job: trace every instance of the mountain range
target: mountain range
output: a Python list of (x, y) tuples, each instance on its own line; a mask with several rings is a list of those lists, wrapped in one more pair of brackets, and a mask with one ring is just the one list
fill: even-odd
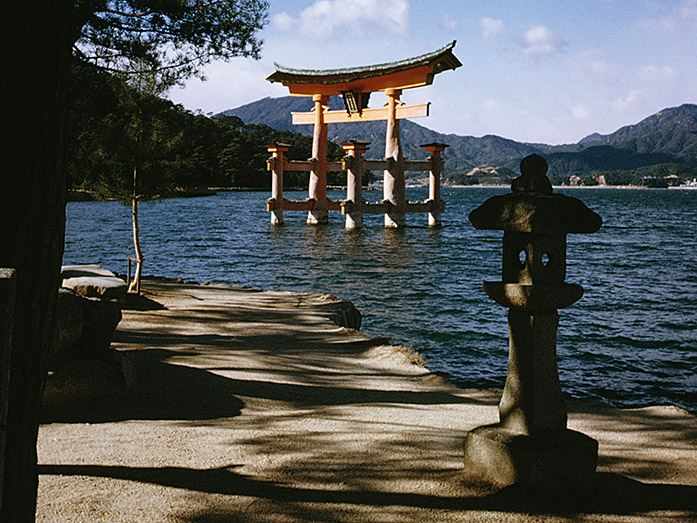
[[(490, 176), (505, 181), (516, 174), (521, 158), (534, 153), (544, 156), (550, 166), (550, 175), (557, 183), (572, 183), (585, 180), (596, 184), (600, 175), (610, 177), (612, 173), (639, 173), (645, 178), (650, 176), (671, 177), (674, 183), (697, 176), (697, 105), (685, 104), (678, 107), (667, 108), (635, 124), (626, 126), (608, 135), (593, 133), (574, 144), (558, 145), (519, 142), (493, 135), (479, 137), (440, 133), (409, 120), (401, 120), (401, 136), (405, 159), (423, 159), (425, 154), (420, 144), (436, 142), (447, 143), (449, 147), (445, 154), (445, 179), (460, 180), (469, 177)], [(290, 112), (307, 112), (313, 105), (309, 98), (288, 96), (278, 98), (264, 98), (219, 114), (239, 117), (246, 123), (262, 123), (278, 130), (287, 130), (312, 135), (312, 125), (293, 126)], [(371, 142), (367, 158), (381, 158), (385, 140), (385, 121), (329, 125), (329, 139), (337, 143), (353, 139)], [(331, 97), (329, 107), (335, 110), (345, 109), (340, 97)]]

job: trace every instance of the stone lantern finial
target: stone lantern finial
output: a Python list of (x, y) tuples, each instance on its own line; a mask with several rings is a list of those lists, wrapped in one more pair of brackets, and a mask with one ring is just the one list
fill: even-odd
[(508, 376), (499, 406), (499, 424), (477, 428), (468, 434), (465, 444), (465, 463), (468, 468), (499, 484), (554, 485), (583, 482), (594, 473), (597, 460), (597, 441), (566, 428), (567, 414), (560, 387), (556, 355), (556, 337), (559, 317), (557, 309), (567, 307), (582, 297), (583, 289), (580, 285), (566, 283), (566, 234), (572, 232), (596, 232), (603, 220), (576, 198), (553, 193), (551, 183), (546, 176), (547, 162), (539, 155), (530, 155), (521, 162), (521, 176), (512, 181), (512, 193), (491, 198), (470, 213), (470, 220), (477, 229), (504, 230), (502, 282), (484, 282), (485, 292), (499, 304), (509, 309), (508, 322), (510, 334)]
[(548, 169), (548, 165), (545, 159), (538, 155), (532, 154), (521, 161), (520, 167), (522, 175), (512, 181), (511, 188), (514, 193), (523, 192), (541, 194), (551, 194), (553, 191), (552, 186), (546, 175)]

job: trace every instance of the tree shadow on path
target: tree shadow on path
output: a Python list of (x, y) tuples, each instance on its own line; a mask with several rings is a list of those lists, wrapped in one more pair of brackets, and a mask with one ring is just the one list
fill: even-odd
[[(303, 488), (257, 479), (234, 472), (235, 466), (205, 470), (175, 467), (150, 468), (92, 465), (39, 465), (39, 473), (46, 475), (80, 476), (109, 478), (147, 483), (205, 493), (251, 497), (274, 502), (323, 504), (328, 518), (336, 505), (387, 507), (391, 506), (451, 511), (489, 511), (571, 517), (578, 514), (632, 515), (648, 512), (672, 511), (687, 512), (697, 515), (697, 486), (643, 483), (613, 474), (597, 473), (594, 484), (584, 491), (550, 492), (533, 491), (514, 486), (483, 495), (447, 496), (367, 490), (335, 490)], [(253, 520), (253, 514), (248, 520), (232, 507), (226, 517), (217, 509), (208, 519), (197, 516), (196, 521), (221, 521), (236, 515), (234, 521)]]
[(172, 420), (201, 421), (238, 416), (245, 404), (234, 393), (238, 388), (230, 380), (205, 370), (165, 362), (171, 351), (154, 349), (140, 351), (127, 351), (127, 358), (135, 370), (136, 377), (130, 389), (123, 395), (115, 394), (95, 400), (43, 411), (41, 418), (42, 423), (62, 422), (67, 423), (101, 423), (131, 420)]

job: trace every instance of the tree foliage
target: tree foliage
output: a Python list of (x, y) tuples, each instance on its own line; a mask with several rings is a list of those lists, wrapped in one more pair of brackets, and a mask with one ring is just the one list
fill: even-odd
[[(264, 124), (245, 124), (239, 117), (223, 116), (213, 118), (191, 112), (169, 101), (139, 90), (88, 64), (77, 62), (73, 67), (72, 100), (69, 123), (68, 158), (69, 185), (71, 189), (90, 191), (102, 198), (129, 200), (133, 194), (133, 167), (138, 169), (137, 196), (141, 199), (157, 197), (175, 189), (188, 189), (204, 187), (270, 188), (270, 176), (266, 169), (267, 144), (282, 142), (291, 145), (286, 157), (292, 160), (305, 160), (311, 156), (313, 138), (288, 131), (277, 131)], [(285, 186), (307, 186), (307, 173), (290, 171), (285, 174)], [(328, 145), (328, 160), (335, 161), (343, 157), (343, 150), (331, 141)], [(343, 173), (328, 173), (328, 184), (337, 185), (345, 183)]]
[[(100, 93), (106, 94), (103, 98), (92, 95), (85, 98), (75, 97), (76, 103), (88, 111), (73, 111), (71, 149), (69, 160), (69, 171), (73, 184), (88, 188), (99, 196), (127, 200), (135, 197), (141, 200), (151, 198), (172, 187), (179, 162), (176, 153), (182, 140), (182, 114), (167, 101), (132, 88), (117, 77), (94, 74), (91, 80), (101, 83)], [(134, 186), (134, 169), (138, 174)]]
[(266, 23), (268, 4), (265, 0), (75, 0), (75, 16), (74, 55), (107, 71), (136, 76), (145, 69), (158, 75), (158, 85), (169, 87), (193, 76), (201, 76), (201, 67), (215, 58), (227, 60), (237, 56), (258, 58), (262, 42), (255, 33)]
[[(148, 198), (167, 191), (177, 184), (186, 186), (213, 181), (218, 175), (217, 156), (207, 144), (206, 139), (223, 146), (207, 122), (156, 96), (191, 76), (201, 75), (201, 67), (213, 59), (229, 59), (236, 56), (258, 58), (261, 42), (255, 34), (266, 22), (268, 2), (260, 0), (74, 0), (75, 29), (73, 53), (74, 93), (81, 91), (72, 108), (70, 171), (73, 186), (88, 188), (102, 196), (123, 199), (129, 197)], [(138, 174), (135, 187), (132, 172)]]

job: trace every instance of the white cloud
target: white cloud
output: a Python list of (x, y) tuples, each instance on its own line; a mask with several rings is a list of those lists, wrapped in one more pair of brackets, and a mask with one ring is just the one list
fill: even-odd
[(453, 19), (447, 18), (442, 21), (439, 25), (439, 27), (448, 31), (453, 31), (455, 30), (457, 26), (457, 22)]
[(495, 38), (500, 36), (504, 34), (504, 25), (502, 20), (485, 17), (481, 19), (480, 24), (482, 28), (482, 33), (485, 38)]
[(584, 106), (579, 104), (571, 108), (572, 117), (577, 120), (585, 120), (589, 118), (590, 114), (588, 110)]
[(631, 111), (635, 109), (640, 100), (640, 94), (635, 90), (631, 90), (626, 95), (619, 97), (612, 102), (612, 108), (617, 112), (627, 112)]
[[(564, 96), (569, 112), (569, 122), (589, 132), (609, 133), (624, 125), (636, 122), (658, 110), (697, 99), (697, 87), (692, 80), (691, 75), (694, 68), (689, 67), (690, 63), (683, 59), (684, 68), (675, 63), (662, 63), (662, 56), (655, 57), (657, 61), (647, 61), (631, 64), (609, 58), (602, 51), (595, 49), (571, 57), (568, 61), (570, 75), (559, 96)], [(577, 118), (583, 114), (575, 109), (577, 105), (587, 109), (589, 116), (585, 118)]]
[(639, 75), (642, 80), (654, 82), (671, 81), (675, 79), (677, 75), (676, 70), (670, 66), (664, 66), (648, 65), (639, 69)]
[(599, 50), (591, 50), (580, 53), (571, 59), (572, 73), (571, 78), (576, 82), (582, 85), (590, 85), (603, 86), (607, 88), (615, 88), (624, 84), (630, 75), (630, 70), (620, 64), (608, 62)]
[(677, 9), (679, 20), (688, 22), (694, 24), (697, 20), (697, 0), (684, 0), (680, 6)]
[(306, 36), (325, 39), (334, 36), (338, 30), (352, 34), (364, 34), (367, 27), (377, 27), (398, 35), (408, 34), (409, 24), (409, 0), (316, 0), (314, 4), (303, 10), (297, 19), (285, 12), (275, 16), (272, 20), (274, 28), (285, 32), (298, 31)]
[(604, 99), (613, 110), (624, 111), (628, 106), (636, 106), (639, 96), (644, 103), (649, 99), (666, 98), (668, 94), (684, 91), (685, 74), (672, 66), (660, 64), (647, 64), (635, 67), (630, 67), (624, 64), (608, 61), (597, 51), (588, 51), (571, 58), (572, 71), (570, 76), (579, 92), (592, 93), (596, 100)]
[(555, 35), (548, 27), (541, 25), (533, 27), (522, 34), (515, 34), (505, 28), (503, 20), (485, 17), (480, 20), (483, 37), (487, 39), (496, 39), (503, 38), (512, 44), (512, 48), (507, 46), (501, 49), (507, 52), (513, 49), (530, 65), (536, 65), (543, 59), (563, 52), (567, 42)]
[(527, 58), (536, 61), (543, 57), (551, 56), (562, 52), (566, 44), (564, 40), (554, 35), (550, 29), (545, 26), (539, 25), (525, 32), (520, 43), (520, 50), (522, 55)]
[(687, 28), (694, 28), (697, 24), (697, 0), (682, 0), (678, 5), (668, 10), (661, 16), (644, 20), (642, 24), (646, 27), (653, 28), (658, 28), (664, 30), (671, 30)]
[(502, 112), (504, 108), (502, 104), (498, 101), (494, 99), (490, 99), (485, 101), (483, 105), (484, 110), (489, 113), (497, 113)]
[(272, 19), (272, 25), (277, 29), (284, 32), (288, 32), (292, 30), (295, 19), (287, 13), (283, 12), (274, 16)]

